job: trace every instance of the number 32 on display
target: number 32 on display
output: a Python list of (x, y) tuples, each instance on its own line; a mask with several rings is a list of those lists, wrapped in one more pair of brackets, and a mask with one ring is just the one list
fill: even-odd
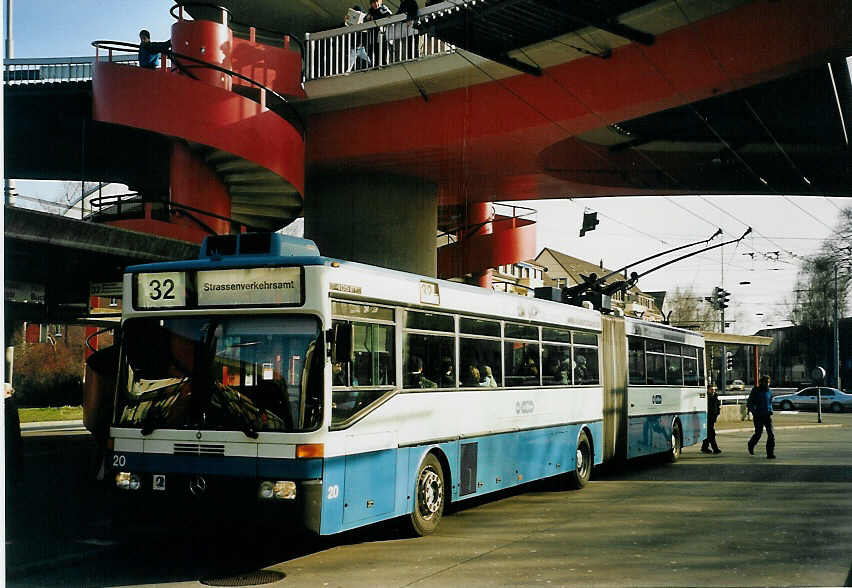
[(183, 307), (186, 303), (185, 274), (181, 272), (159, 272), (161, 273), (140, 274), (138, 277), (137, 308)]

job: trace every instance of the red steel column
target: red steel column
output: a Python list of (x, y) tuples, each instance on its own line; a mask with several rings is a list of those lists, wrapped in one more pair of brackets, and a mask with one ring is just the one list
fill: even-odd
[[(468, 204), (466, 228), (463, 238), (468, 238), (478, 235), (485, 235), (493, 233), (493, 210), (490, 202), (477, 202)], [(473, 283), (484, 288), (492, 288), (493, 272), (491, 267), (482, 271), (474, 273), (472, 276)]]
[[(216, 65), (228, 70), (232, 70), (231, 56), (233, 49), (233, 35), (231, 29), (225, 24), (203, 20), (178, 20), (172, 27), (171, 32), (172, 50), (176, 53), (188, 56), (200, 61)], [(204, 66), (196, 61), (182, 60), (176, 58), (183, 68), (189, 71), (199, 80), (231, 91), (232, 80), (231, 76), (219, 71)]]

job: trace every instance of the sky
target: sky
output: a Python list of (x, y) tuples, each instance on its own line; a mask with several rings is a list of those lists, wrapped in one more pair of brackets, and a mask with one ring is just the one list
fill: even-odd
[[(852, 206), (852, 198), (773, 196), (743, 197), (646, 197), (535, 201), (519, 203), (537, 210), (537, 250), (547, 247), (597, 263), (601, 260), (612, 270), (652, 254), (690, 242), (707, 238), (721, 227), (726, 241), (738, 237), (751, 225), (754, 232), (736, 246), (730, 245), (683, 261), (643, 277), (638, 285), (644, 291), (690, 289), (699, 297), (708, 296), (716, 285), (731, 291), (731, 309), (737, 315), (732, 331), (748, 335), (767, 325), (779, 326), (789, 324), (785, 320), (802, 258), (817, 252), (823, 240), (832, 236), (841, 206)], [(154, 40), (168, 39), (173, 18), (169, 14), (172, 0), (78, 0), (74, 2), (39, 0), (13, 0), (13, 30), (15, 58), (93, 55), (93, 39), (137, 42), (139, 29), (148, 28)], [(62, 190), (54, 183), (17, 181), (18, 194), (55, 200)], [(580, 239), (578, 235), (584, 209), (598, 212), (600, 225)], [(657, 264), (650, 262), (636, 268), (640, 272)]]

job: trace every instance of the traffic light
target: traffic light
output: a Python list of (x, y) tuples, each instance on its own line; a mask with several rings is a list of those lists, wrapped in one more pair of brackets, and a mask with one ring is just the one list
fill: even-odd
[(733, 353), (731, 352), (726, 352), (726, 367), (727, 371), (732, 371), (733, 367)]
[(719, 310), (729, 307), (730, 295), (731, 293), (718, 286), (714, 288), (711, 303), (714, 309)]
[(714, 287), (711, 297), (705, 297), (705, 301), (709, 302), (714, 310), (719, 310), (720, 308), (719, 304), (720, 304), (722, 288), (718, 287)]
[(581, 229), (579, 235), (580, 237), (584, 236), (586, 232), (594, 230), (599, 223), (600, 222), (597, 218), (597, 212), (584, 212), (583, 220)]

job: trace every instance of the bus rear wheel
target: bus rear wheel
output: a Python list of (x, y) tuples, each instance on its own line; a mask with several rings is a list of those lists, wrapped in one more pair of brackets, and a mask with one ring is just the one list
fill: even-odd
[(423, 536), (431, 533), (438, 527), (445, 505), (445, 492), (443, 468), (434, 454), (430, 453), (424, 459), (417, 474), (413, 510), (410, 516), (410, 523), (411, 529), (416, 536)]
[(586, 432), (582, 430), (577, 442), (575, 469), (568, 474), (568, 483), (571, 488), (576, 489), (580, 489), (586, 486), (590, 479), (592, 467), (593, 459), (591, 444)]
[(671, 444), (671, 449), (668, 457), (670, 462), (674, 462), (678, 460), (681, 454), (683, 441), (680, 422), (675, 420), (672, 427)]

